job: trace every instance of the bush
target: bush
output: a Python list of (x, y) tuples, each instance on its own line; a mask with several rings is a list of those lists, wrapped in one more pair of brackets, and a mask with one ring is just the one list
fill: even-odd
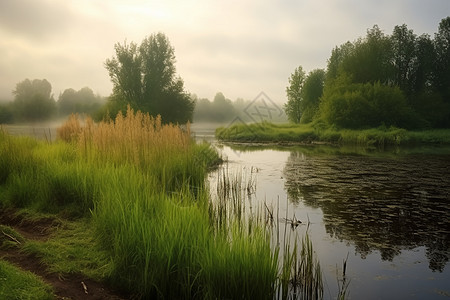
[(320, 110), (320, 115), (329, 125), (333, 125), (342, 128), (356, 129), (377, 127), (382, 125), (409, 128), (414, 126), (414, 115), (412, 110), (407, 104), (406, 99), (401, 90), (397, 87), (387, 86), (378, 82), (373, 84), (369, 83), (363, 84), (353, 84), (329, 88), (324, 96)]

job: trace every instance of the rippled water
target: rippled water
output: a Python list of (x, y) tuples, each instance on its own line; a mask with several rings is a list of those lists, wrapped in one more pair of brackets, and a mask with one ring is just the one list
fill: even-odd
[(308, 231), (323, 269), (325, 281), (324, 296), (333, 299), (337, 294), (337, 282), (344, 260), (348, 254), (347, 273), (350, 280), (349, 299), (438, 299), (450, 297), (450, 149), (440, 148), (432, 151), (419, 149), (405, 151), (375, 152), (346, 151), (322, 146), (277, 148), (227, 146), (218, 144), (218, 148), (229, 161), (227, 167), (236, 172), (256, 172), (256, 200), (280, 206), (280, 216), (296, 217), (305, 223), (308, 219), (311, 226), (300, 226), (295, 229), (301, 235)]

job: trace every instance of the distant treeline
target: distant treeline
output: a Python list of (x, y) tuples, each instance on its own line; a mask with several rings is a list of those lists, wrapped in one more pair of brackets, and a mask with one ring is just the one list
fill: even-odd
[(450, 16), (440, 22), (438, 30), (433, 39), (427, 34), (418, 36), (405, 25), (396, 26), (391, 35), (385, 35), (377, 25), (367, 31), (367, 36), (342, 45), (333, 49), (326, 70), (315, 70), (306, 75), (301, 66), (296, 69), (289, 79), (287, 90), (288, 101), (284, 108), (291, 121), (297, 123), (308, 123), (313, 122), (338, 128), (358, 129), (385, 126), (391, 126), (409, 129), (428, 128), (450, 128)]
[[(222, 92), (218, 92), (212, 101), (206, 98), (199, 98), (195, 95), (191, 96), (196, 103), (194, 111), (193, 120), (195, 122), (202, 122), (223, 123), (235, 121), (237, 119), (243, 122), (251, 122), (253, 121), (250, 115), (250, 111), (253, 101), (251, 100), (246, 100), (239, 98), (234, 101), (232, 101), (224, 96)], [(273, 122), (287, 122), (287, 117), (283, 114), (281, 115), (275, 114), (269, 120)]]
[(0, 124), (4, 123), (25, 122), (45, 121), (57, 117), (63, 117), (75, 113), (95, 114), (106, 101), (105, 99), (95, 94), (89, 87), (85, 87), (77, 91), (71, 88), (65, 90), (59, 96), (56, 102), (52, 93), (52, 85), (45, 79), (36, 79), (32, 80), (27, 79), (18, 83), (15, 90), (13, 91), (14, 99), (12, 102), (6, 103), (0, 105)]

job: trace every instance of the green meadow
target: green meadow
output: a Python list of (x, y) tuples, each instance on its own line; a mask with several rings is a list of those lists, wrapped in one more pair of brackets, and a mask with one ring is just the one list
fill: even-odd
[[(309, 240), (297, 241), (296, 236), (291, 242), (299, 247), (273, 243), (273, 228), (267, 220), (269, 212), (261, 208), (255, 216), (244, 213), (242, 206), (251, 183), (238, 176), (234, 177), (224, 172), (218, 187), (219, 199), (212, 199), (208, 188), (207, 173), (222, 160), (214, 149), (207, 143), (197, 144), (191, 137), (189, 126), (183, 127), (161, 123), (161, 119), (129, 109), (125, 115), (119, 114), (115, 119), (96, 124), (91, 119), (81, 120), (73, 115), (58, 131), (58, 140), (54, 142), (38, 141), (28, 137), (13, 137), (0, 130), (0, 209), (12, 211), (26, 219), (43, 217), (58, 220), (58, 225), (46, 240), (25, 240), (18, 246), (22, 252), (32, 254), (51, 272), (59, 274), (80, 274), (120, 290), (124, 294), (140, 299), (166, 298), (173, 299), (262, 299), (287, 298), (303, 294), (321, 298), (323, 293), (320, 266), (313, 254)], [(0, 294), (7, 297), (23, 293), (33, 293), (32, 286), (41, 284), (40, 291), (51, 298), (51, 288), (28, 274), (26, 288), (10, 286), (10, 291), (0, 287)], [(0, 280), (12, 281), (20, 270), (0, 259)]]

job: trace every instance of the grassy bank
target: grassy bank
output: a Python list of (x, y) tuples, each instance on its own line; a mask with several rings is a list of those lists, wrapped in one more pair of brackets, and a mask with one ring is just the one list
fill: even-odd
[(11, 264), (4, 261), (0, 260), (0, 299), (36, 299), (49, 300), (54, 299), (52, 294), (51, 287), (38, 278), (37, 276), (30, 272), (22, 271)]
[(95, 124), (88, 119), (83, 124), (74, 116), (58, 130), (59, 141), (53, 143), (41, 142), (25, 137), (12, 137), (0, 131), (0, 209), (12, 208), (46, 214), (62, 220), (56, 231), (46, 241), (27, 241), (21, 249), (38, 257), (51, 271), (61, 274), (82, 274), (98, 281), (106, 282), (137, 298), (228, 299), (271, 299), (282, 290), (287, 298), (291, 283), (290, 277), (298, 274), (295, 267), (302, 257), (291, 251), (286, 254), (287, 261), (279, 257), (279, 245), (271, 244), (271, 228), (267, 227), (262, 216), (253, 218), (230, 210), (224, 203), (240, 203), (246, 199), (235, 196), (248, 186), (237, 179), (234, 192), (226, 176), (221, 187), (223, 200), (211, 199), (205, 180), (209, 167), (219, 161), (216, 151), (207, 144), (197, 144), (191, 139), (189, 128), (161, 124), (161, 119), (128, 110), (126, 116), (119, 115), (114, 121)]
[(394, 128), (375, 128), (363, 130), (339, 130), (332, 128), (328, 128), (320, 124), (275, 124), (264, 122), (263, 123), (243, 124), (234, 125), (226, 128), (223, 127), (216, 129), (216, 136), (219, 140), (235, 142), (256, 143), (324, 143), (348, 145), (351, 144), (363, 146), (407, 145), (420, 144), (450, 144), (450, 130), (445, 129), (441, 129), (418, 131), (408, 131), (404, 129)]

